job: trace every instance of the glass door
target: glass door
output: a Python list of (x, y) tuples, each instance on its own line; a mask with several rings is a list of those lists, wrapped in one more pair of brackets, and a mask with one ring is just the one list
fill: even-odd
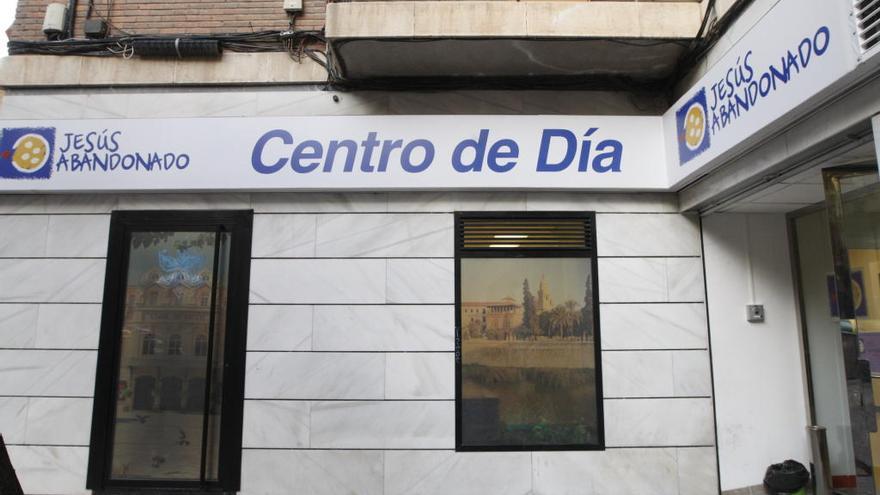
[(876, 166), (859, 169), (830, 169), (823, 172), (834, 268), (834, 280), (828, 284), (834, 288), (844, 357), (844, 370), (846, 378), (858, 493), (872, 493), (880, 492), (880, 435), (878, 435), (877, 402), (880, 398), (880, 187)]
[(880, 437), (877, 432), (877, 411), (875, 397), (880, 398), (880, 183), (876, 167), (826, 169), (823, 173), (826, 200), (824, 204), (793, 219), (797, 253), (803, 320), (808, 351), (811, 409), (814, 423), (827, 428), (830, 468), (833, 484), (838, 494), (880, 494)]

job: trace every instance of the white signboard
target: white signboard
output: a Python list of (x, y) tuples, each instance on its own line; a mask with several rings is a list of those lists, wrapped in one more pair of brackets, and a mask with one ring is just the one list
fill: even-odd
[(439, 116), (331, 117), (231, 118), (19, 121), (0, 121), (0, 192), (29, 191), (165, 191), (292, 190), (564, 189), (573, 190), (661, 190), (668, 187), (661, 117)]
[(674, 188), (699, 172), (708, 170), (720, 155), (752, 136), (855, 68), (857, 60), (848, 18), (852, 5), (845, 0), (781, 0), (664, 115), (668, 157), (670, 186)]

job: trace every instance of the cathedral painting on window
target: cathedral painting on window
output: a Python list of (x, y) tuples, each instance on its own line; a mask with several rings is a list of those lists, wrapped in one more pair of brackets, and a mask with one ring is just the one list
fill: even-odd
[(590, 258), (566, 258), (562, 257), (524, 258), (462, 258), (460, 273), (460, 413), (462, 446), (514, 448), (550, 446), (571, 447), (596, 445), (601, 443), (598, 396), (592, 262)]

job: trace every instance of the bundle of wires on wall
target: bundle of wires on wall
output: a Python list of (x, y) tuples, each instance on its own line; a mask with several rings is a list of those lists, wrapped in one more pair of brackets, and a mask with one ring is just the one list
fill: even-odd
[(306, 56), (327, 67), (327, 56), (323, 49), (326, 44), (322, 31), (302, 30), (268, 31), (248, 33), (229, 33), (205, 35), (128, 35), (99, 39), (69, 39), (54, 41), (9, 41), (8, 46), (10, 55), (27, 54), (113, 56), (133, 57), (194, 58), (199, 59), (219, 57), (224, 49), (239, 52), (270, 52), (287, 51), (296, 61)]
[(698, 32), (689, 44), (687, 48), (678, 61), (672, 76), (668, 78), (665, 90), (671, 95), (674, 91), (675, 85), (683, 79), (687, 73), (694, 69), (699, 60), (702, 60), (717, 43), (723, 34), (728, 32), (728, 28), (739, 18), (755, 0), (742, 0), (734, 2), (719, 19), (715, 10), (716, 0), (708, 0), (700, 27)]
[(291, 30), (280, 33), (282, 42), (291, 58), (298, 62), (302, 62), (302, 57), (306, 56), (323, 67), (327, 71), (331, 81), (339, 79), (339, 75), (335, 69), (335, 65), (331, 61), (327, 50), (325, 49), (328, 45), (323, 35), (323, 31), (299, 31)]

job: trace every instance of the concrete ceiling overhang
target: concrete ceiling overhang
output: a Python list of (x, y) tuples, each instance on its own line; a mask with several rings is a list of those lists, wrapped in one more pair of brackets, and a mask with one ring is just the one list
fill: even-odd
[(468, 1), (445, 1), (420, 0), (385, 2), (363, 1), (328, 4), (327, 35), (340, 75), (346, 80), (399, 79), (416, 80), (470, 78), (496, 79), (539, 78), (652, 81), (663, 80), (672, 75), (680, 58), (699, 29), (701, 18), (700, 4), (696, 2), (624, 2)]
[(389, 39), (375, 40), (363, 39), (333, 40), (333, 48), (343, 74), (348, 79), (395, 78), (458, 78), (575, 77), (623, 78), (637, 80), (660, 80), (671, 76), (685, 47), (673, 42), (630, 41), (623, 43), (616, 40), (579, 39), (441, 39), (409, 40)]

